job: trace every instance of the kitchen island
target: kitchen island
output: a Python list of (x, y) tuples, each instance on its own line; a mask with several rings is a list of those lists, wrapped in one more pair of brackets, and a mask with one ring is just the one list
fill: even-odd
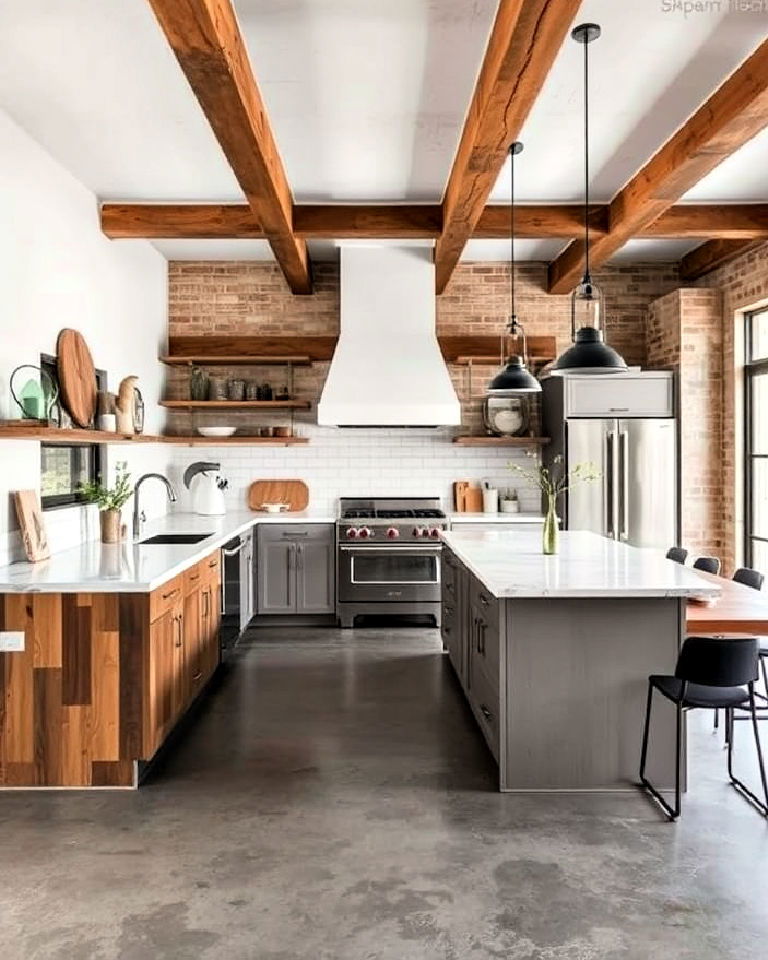
[[(657, 552), (637, 549), (584, 531), (562, 533), (559, 555), (543, 556), (540, 535), (519, 530), (482, 532), (456, 530), (444, 535), (442, 636), (454, 669), (498, 767), (501, 791), (558, 790), (630, 790), (637, 779), (648, 676), (652, 673), (673, 673), (685, 629), (685, 608), (688, 597), (716, 597), (720, 589), (684, 567), (661, 558)], [(654, 742), (652, 779), (666, 787), (674, 783), (674, 709), (660, 703), (651, 734)]]

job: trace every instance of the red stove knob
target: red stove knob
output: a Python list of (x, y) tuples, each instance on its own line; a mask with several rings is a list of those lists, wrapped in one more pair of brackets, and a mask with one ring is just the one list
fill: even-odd
[(359, 537), (365, 539), (373, 537), (373, 532), (369, 527), (364, 527), (359, 530)]
[(435, 539), (439, 538), (441, 532), (439, 528), (434, 527), (429, 530), (429, 536)]
[(357, 528), (351, 527), (346, 529), (345, 536), (349, 539), (354, 539), (359, 538), (360, 532)]
[(395, 527), (389, 527), (386, 532), (387, 538), (392, 539), (397, 539), (400, 535), (399, 530)]

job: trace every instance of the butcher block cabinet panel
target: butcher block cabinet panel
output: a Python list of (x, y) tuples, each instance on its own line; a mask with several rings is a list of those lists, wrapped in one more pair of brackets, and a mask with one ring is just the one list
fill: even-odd
[(151, 593), (0, 594), (0, 630), (24, 633), (24, 650), (0, 653), (0, 786), (136, 787), (138, 762), (151, 758), (216, 669), (219, 660), (220, 560), (218, 551), (193, 568)]

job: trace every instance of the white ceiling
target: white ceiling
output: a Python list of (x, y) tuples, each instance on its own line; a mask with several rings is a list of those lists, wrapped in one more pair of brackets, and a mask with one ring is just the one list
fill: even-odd
[[(297, 201), (440, 201), (498, 0), (233, 0)], [(11, 0), (0, 4), (0, 105), (99, 198), (155, 201), (241, 201), (242, 193), (145, 0)], [(584, 0), (578, 19), (599, 21), (604, 34), (592, 47), (592, 199), (607, 201), (764, 38), (768, 27), (766, 13), (712, 12), (664, 12), (661, 0)], [(524, 202), (575, 202), (583, 197), (581, 131), (581, 47), (567, 40), (521, 135), (526, 149), (517, 161), (517, 198)], [(687, 194), (686, 201), (768, 201), (768, 132), (756, 138)], [(464, 259), (508, 259), (505, 242), (471, 241)], [(564, 245), (558, 241), (520, 241), (520, 259), (550, 257)], [(637, 241), (621, 256), (668, 257), (672, 248), (664, 241)], [(248, 257), (269, 256), (268, 247), (257, 241), (215, 241), (216, 249), (247, 251)], [(183, 249), (213, 251), (208, 242), (158, 242), (168, 257)], [(505, 169), (491, 199), (508, 200), (508, 174)], [(329, 247), (313, 245), (313, 255), (328, 255)]]

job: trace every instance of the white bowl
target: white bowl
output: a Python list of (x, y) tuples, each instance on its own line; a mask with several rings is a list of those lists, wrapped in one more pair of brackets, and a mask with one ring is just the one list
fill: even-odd
[(229, 437), (234, 435), (236, 431), (237, 427), (221, 426), (214, 427), (198, 427), (197, 431), (202, 437), (216, 438)]

